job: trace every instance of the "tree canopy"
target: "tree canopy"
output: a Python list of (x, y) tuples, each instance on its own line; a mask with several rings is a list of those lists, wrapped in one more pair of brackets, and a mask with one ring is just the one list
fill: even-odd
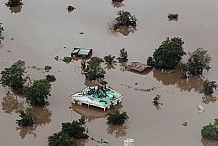
[(147, 64), (153, 66), (157, 68), (164, 69), (175, 69), (180, 61), (181, 61), (182, 57), (182, 56), (186, 54), (184, 51), (183, 46), (182, 46), (184, 43), (181, 38), (175, 37), (170, 39), (168, 38), (164, 41), (162, 43), (159, 47), (160, 48), (155, 49), (155, 52), (153, 53), (153, 57), (149, 56), (147, 60)]
[(6, 4), (7, 7), (15, 7), (23, 4), (21, 1), (23, 0), (8, 0), (8, 2)]
[(73, 141), (69, 136), (68, 134), (62, 131), (61, 131), (57, 133), (55, 133), (51, 136), (48, 137), (48, 145), (51, 146), (72, 146)]
[(36, 106), (44, 106), (46, 103), (46, 99), (47, 99), (49, 95), (50, 97), (51, 84), (45, 79), (42, 79), (38, 80), (34, 80), (33, 84), (30, 86), (26, 86), (23, 91), (24, 96), (28, 99), (26, 100), (29, 101), (31, 105)]
[(19, 111), (20, 115), (18, 116), (22, 119), (18, 120), (16, 120), (16, 122), (20, 127), (24, 127), (34, 124), (34, 118), (35, 118), (31, 112), (30, 111), (26, 111), (26, 112), (23, 110)]
[(217, 85), (215, 81), (213, 81), (205, 80), (203, 83), (203, 90), (204, 94), (208, 95), (212, 95), (210, 94), (214, 93), (214, 89), (218, 88), (217, 87)]
[(125, 123), (125, 121), (130, 117), (128, 117), (126, 112), (122, 112), (119, 110), (114, 111), (113, 113), (109, 113), (107, 119), (107, 123), (110, 124), (117, 125), (121, 125)]
[(119, 10), (121, 11), (118, 11), (117, 15), (118, 15), (115, 19), (116, 22), (115, 27), (119, 27), (122, 26), (127, 27), (132, 26), (136, 26), (136, 22), (137, 20), (134, 15), (131, 15), (131, 13), (127, 11)]
[(218, 140), (218, 118), (217, 120), (216, 118), (214, 123), (209, 123), (208, 125), (204, 126), (203, 127), (201, 130), (201, 134), (203, 138), (207, 139)]
[(202, 74), (204, 68), (205, 69), (208, 71), (210, 68), (209, 64), (211, 61), (211, 57), (207, 54), (207, 50), (202, 49), (204, 48), (199, 48), (194, 51), (195, 52), (189, 53), (189, 58), (186, 64), (184, 65), (183, 70), (188, 71), (193, 75), (197, 75)]
[(26, 78), (24, 78), (25, 68), (26, 70), (25, 63), (26, 62), (19, 60), (13, 64), (10, 68), (4, 68), (6, 69), (1, 72), (2, 77), (1, 75), (0, 84), (1, 82), (2, 86), (6, 87), (7, 86), (13, 89), (13, 90), (20, 91), (21, 91), (26, 80)]

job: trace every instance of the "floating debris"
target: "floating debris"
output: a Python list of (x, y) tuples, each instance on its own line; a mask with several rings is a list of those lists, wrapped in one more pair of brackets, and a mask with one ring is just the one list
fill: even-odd
[(56, 56), (55, 59), (57, 62), (59, 57), (57, 56)]
[(84, 34), (84, 32), (80, 32), (79, 34)]
[(56, 81), (56, 79), (54, 75), (46, 75), (46, 80), (50, 82), (52, 82)]
[(181, 125), (186, 126), (187, 126), (187, 122), (185, 122)]
[(67, 7), (68, 12), (71, 12), (76, 9), (76, 8), (70, 5)]
[(199, 105), (198, 107), (197, 105), (198, 113), (200, 114), (204, 112), (206, 110), (202, 107), (204, 106)]

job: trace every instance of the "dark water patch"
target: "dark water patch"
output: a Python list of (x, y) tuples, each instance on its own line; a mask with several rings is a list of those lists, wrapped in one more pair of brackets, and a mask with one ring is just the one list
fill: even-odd
[(127, 130), (129, 129), (128, 125), (114, 125), (108, 124), (108, 126), (107, 130), (108, 134), (113, 135), (117, 138), (124, 137), (127, 135)]

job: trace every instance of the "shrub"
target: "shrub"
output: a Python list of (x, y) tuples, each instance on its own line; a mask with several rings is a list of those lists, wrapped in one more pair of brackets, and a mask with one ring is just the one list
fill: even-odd
[(212, 95), (211, 94), (215, 92), (213, 90), (217, 88), (217, 85), (215, 81), (213, 81), (205, 80), (203, 83), (203, 90), (204, 94), (208, 95)]
[(48, 65), (47, 64), (44, 68), (46, 72), (49, 72), (50, 69), (52, 69), (52, 67)]
[(69, 57), (65, 56), (63, 60), (65, 63), (70, 63), (72, 59), (73, 58)]
[(118, 15), (115, 19), (116, 22), (114, 28), (116, 29), (118, 27), (122, 26), (127, 27), (132, 26), (136, 26), (136, 22), (137, 20), (133, 14), (132, 16), (130, 12), (121, 10), (122, 11), (118, 11), (117, 15)]
[(105, 62), (109, 64), (113, 64), (115, 57), (116, 56), (107, 55), (109, 56), (105, 56), (104, 58)]
[(126, 112), (122, 112), (119, 110), (114, 111), (113, 113), (109, 113), (107, 119), (107, 123), (110, 124), (117, 125), (121, 125), (125, 123), (125, 121), (130, 117), (128, 117)]
[(178, 14), (175, 14), (169, 13), (168, 17), (169, 21), (173, 21), (173, 20), (177, 21), (178, 19)]
[(201, 130), (201, 134), (203, 138), (208, 139), (214, 140), (218, 140), (218, 121), (216, 118), (215, 121), (212, 125), (212, 123), (207, 124), (209, 125), (203, 126), (203, 128)]

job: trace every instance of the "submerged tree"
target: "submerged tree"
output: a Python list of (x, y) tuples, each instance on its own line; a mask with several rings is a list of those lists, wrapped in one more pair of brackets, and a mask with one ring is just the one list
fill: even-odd
[(113, 113), (109, 113), (107, 119), (107, 123), (110, 124), (117, 125), (121, 125), (125, 123), (125, 121), (130, 117), (127, 116), (127, 112), (122, 112), (119, 110), (114, 111)]
[(175, 14), (169, 13), (168, 17), (169, 21), (174, 21), (172, 20), (178, 21), (178, 14)]
[(137, 20), (133, 14), (132, 16), (130, 12), (121, 10), (122, 11), (118, 11), (117, 15), (118, 15), (115, 19), (116, 23), (114, 27), (115, 28), (122, 26), (127, 27), (132, 26), (136, 26), (136, 22)]
[(126, 48), (122, 48), (120, 51), (120, 55), (119, 53), (120, 57), (117, 58), (120, 63), (125, 62), (129, 59), (127, 59), (128, 56), (128, 52), (124, 49)]
[(15, 7), (20, 5), (24, 5), (23, 4), (21, 1), (23, 0), (8, 0), (8, 2), (6, 4), (7, 7)]
[(104, 59), (107, 64), (113, 64), (115, 57), (116, 56), (107, 55), (109, 56), (105, 56)]
[(85, 134), (85, 126), (86, 122), (84, 117), (81, 117), (81, 118), (77, 120), (73, 120), (72, 123), (68, 122), (66, 123), (62, 123), (62, 131), (68, 134), (70, 138), (71, 137), (76, 139), (87, 138), (89, 137), (87, 136), (89, 135)]
[(203, 126), (203, 128), (201, 130), (201, 134), (203, 138), (208, 139), (214, 140), (218, 140), (218, 119), (215, 119), (215, 121), (212, 125), (212, 123), (207, 124), (209, 125)]
[(207, 50), (204, 50), (203, 48), (199, 48), (194, 51), (194, 52), (188, 54), (190, 55), (188, 60), (187, 63), (185, 63), (182, 67), (182, 68), (184, 71), (188, 71), (191, 73), (189, 74), (196, 75), (201, 75), (204, 69), (206, 69), (208, 71), (210, 68), (209, 64), (211, 61), (211, 57), (207, 54)]
[(73, 139), (71, 139), (67, 133), (61, 131), (57, 133), (55, 133), (51, 136), (48, 137), (48, 145), (51, 146), (76, 146), (71, 144), (75, 143), (74, 142)]
[(18, 113), (20, 113), (19, 117), (22, 118), (20, 120), (16, 120), (16, 122), (20, 127), (24, 127), (29, 126), (34, 124), (34, 118), (35, 118), (30, 111), (26, 111), (26, 112), (23, 110), (22, 110)]
[(41, 79), (39, 80), (35, 80), (31, 86), (26, 86), (23, 91), (23, 92), (27, 99), (27, 101), (29, 101), (31, 105), (36, 106), (42, 106), (46, 105), (46, 99), (47, 99), (49, 95), (50, 97), (51, 84), (45, 79)]
[(215, 81), (213, 81), (205, 80), (203, 83), (203, 90), (204, 94), (208, 95), (212, 95), (210, 94), (214, 93), (214, 89), (218, 88), (217, 87), (217, 85)]
[(186, 54), (184, 51), (183, 46), (182, 46), (184, 43), (181, 38), (175, 37), (170, 39), (168, 38), (164, 41), (162, 43), (159, 47), (160, 48), (155, 49), (155, 52), (153, 53), (153, 57), (149, 56), (147, 62), (148, 65), (151, 65), (157, 68), (164, 69), (175, 69), (180, 61), (181, 61), (182, 57), (182, 56)]
[(26, 80), (26, 78), (24, 78), (25, 68), (26, 70), (25, 63), (25, 62), (20, 60), (15, 63), (9, 68), (4, 68), (6, 69), (1, 72), (2, 77), (1, 75), (0, 84), (1, 82), (2, 86), (6, 87), (6, 86), (11, 88), (16, 91), (22, 91), (23, 86)]

